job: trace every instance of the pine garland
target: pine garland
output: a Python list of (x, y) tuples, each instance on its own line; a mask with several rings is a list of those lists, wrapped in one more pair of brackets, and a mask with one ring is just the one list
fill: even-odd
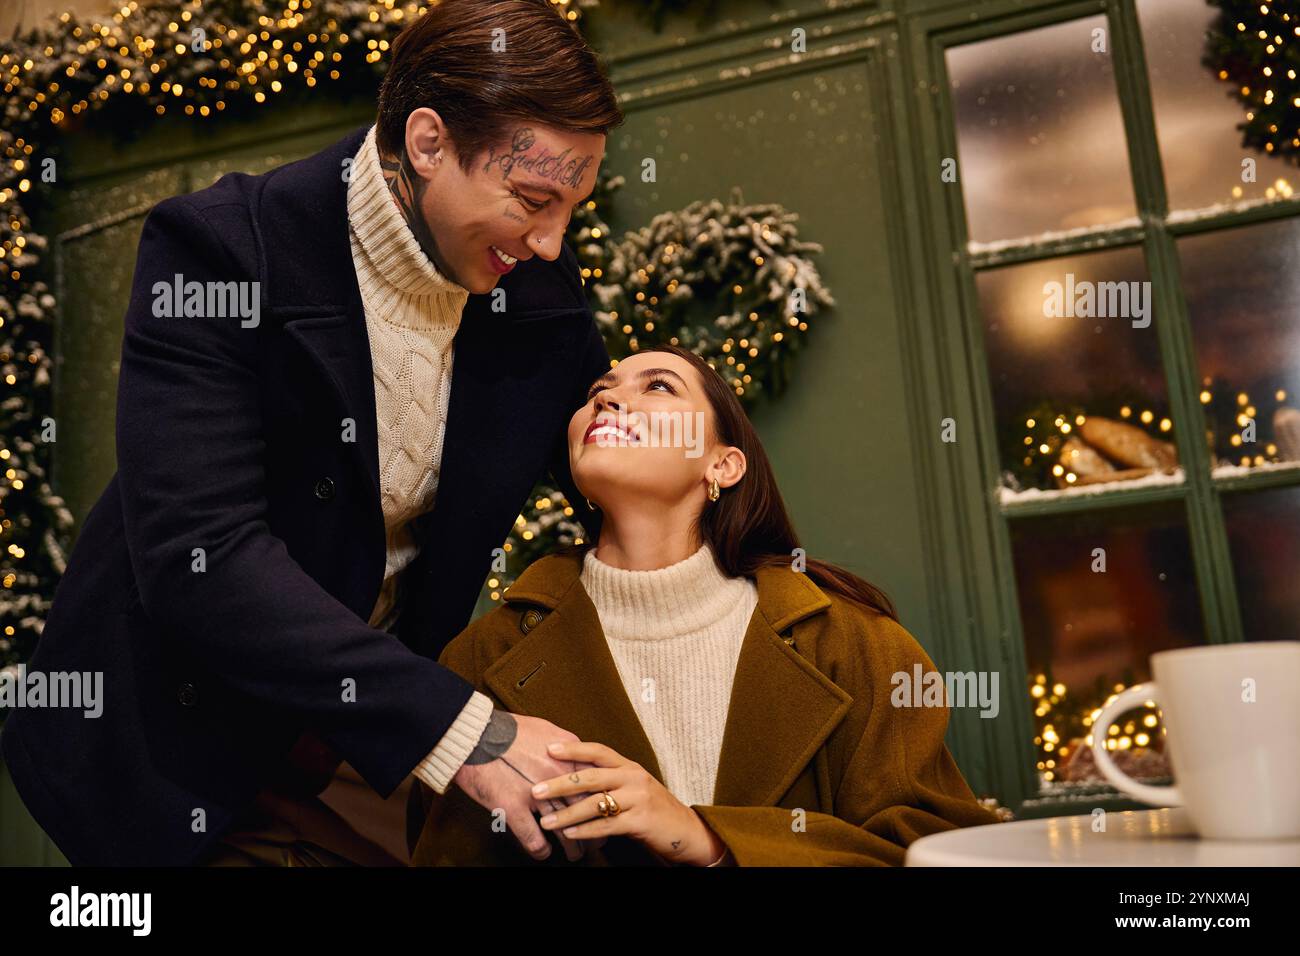
[(808, 256), (822, 252), (822, 246), (798, 239), (797, 216), (774, 204), (745, 204), (740, 189), (734, 189), (730, 205), (716, 199), (692, 204), (682, 211), (657, 214), (647, 227), (629, 233), (612, 247), (606, 269), (594, 284), (595, 314), (616, 359), (653, 344), (675, 344), (701, 355), (728, 382), (747, 405), (765, 389), (778, 394), (787, 385), (788, 358), (798, 348), (812, 313), (835, 304)]

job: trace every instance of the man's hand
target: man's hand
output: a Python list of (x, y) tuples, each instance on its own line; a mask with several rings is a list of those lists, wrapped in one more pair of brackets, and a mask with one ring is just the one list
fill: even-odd
[[(509, 828), (526, 852), (536, 860), (546, 859), (551, 854), (551, 847), (534, 817), (534, 812), (552, 813), (582, 798), (586, 794), (576, 794), (567, 798), (533, 798), (531, 787), (539, 781), (592, 766), (584, 762), (552, 758), (547, 749), (549, 744), (557, 742), (576, 742), (578, 737), (545, 720), (495, 709), (476, 747), (453, 778), (453, 782), (478, 803), (491, 811), (504, 810)], [(583, 842), (559, 835), (568, 860), (577, 860), (584, 854)]]

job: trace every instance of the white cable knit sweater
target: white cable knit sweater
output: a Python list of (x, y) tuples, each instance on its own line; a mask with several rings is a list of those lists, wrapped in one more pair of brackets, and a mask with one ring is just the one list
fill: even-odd
[(441, 274), (425, 255), (397, 207), (383, 177), (372, 126), (356, 159), (347, 199), (352, 253), (363, 302), (373, 367), (379, 448), (379, 470), (387, 549), (384, 585), (369, 623), (386, 628), (395, 605), (398, 577), (418, 552), (408, 523), (431, 508), (437, 488), (451, 381), (453, 342), (469, 292)]
[[(399, 612), (399, 576), (419, 552), (411, 532), (409, 522), (433, 507), (438, 483), (452, 374), (453, 342), (469, 292), (443, 275), (426, 256), (397, 206), (384, 179), (373, 125), (355, 159), (347, 195), (352, 256), (363, 303), (374, 375), (381, 494), (386, 536), (385, 579), (368, 623), (386, 630)], [(433, 751), (414, 770), (422, 780), (441, 794), (477, 742), (492, 712), (491, 699), (477, 691)]]
[(594, 603), (621, 680), (658, 759), (667, 789), (688, 806), (711, 804), (733, 680), (743, 637), (757, 604), (757, 589), (750, 577), (728, 577), (719, 569), (707, 543), (691, 557), (663, 569), (630, 572), (601, 562), (594, 549), (585, 555), (580, 580)]

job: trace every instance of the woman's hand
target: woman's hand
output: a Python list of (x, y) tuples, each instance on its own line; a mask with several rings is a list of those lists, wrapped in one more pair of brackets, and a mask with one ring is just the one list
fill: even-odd
[[(538, 782), (532, 790), (533, 796), (550, 798), (590, 792), (588, 797), (540, 819), (543, 830), (559, 830), (567, 837), (581, 840), (619, 835), (629, 836), (670, 862), (703, 866), (713, 863), (725, 853), (725, 845), (692, 808), (683, 804), (645, 769), (603, 744), (582, 741), (551, 744), (548, 749), (554, 759), (587, 762), (594, 766)], [(611, 816), (601, 816), (598, 805), (608, 791), (620, 810)]]

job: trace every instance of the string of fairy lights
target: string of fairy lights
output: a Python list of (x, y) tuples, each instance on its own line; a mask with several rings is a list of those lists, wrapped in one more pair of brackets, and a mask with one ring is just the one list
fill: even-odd
[[(1257, 467), (1290, 459), (1297, 452), (1290, 448), (1283, 449), (1273, 440), (1262, 442), (1259, 450), (1253, 454), (1238, 454), (1246, 444), (1242, 431), (1253, 421), (1258, 424), (1260, 409), (1247, 390), (1237, 390), (1232, 408), (1223, 407), (1216, 399), (1215, 384), (1211, 378), (1204, 378), (1198, 399), (1206, 409), (1207, 441), (1219, 464), (1238, 464), (1243, 467)], [(1067, 488), (1074, 485), (1081, 479), (1062, 454), (1063, 445), (1089, 418), (1075, 407), (1066, 411), (1049, 411), (1031, 414), (1025, 418), (1025, 433), (1021, 439), (1023, 456), (1015, 477), (1023, 487), (1045, 483), (1049, 475)], [(1171, 418), (1126, 402), (1118, 408), (1117, 419), (1127, 424), (1139, 425), (1154, 435), (1170, 437), (1174, 427)], [(1273, 412), (1286, 405), (1289, 393), (1284, 387), (1272, 390)], [(1218, 426), (1230, 421), (1237, 427), (1224, 429)]]
[[(1048, 675), (1039, 672), (1030, 680), (1029, 693), (1034, 712), (1036, 728), (1037, 768), (1043, 781), (1047, 783), (1060, 782), (1069, 776), (1063, 772), (1078, 747), (1091, 748), (1093, 743), (1092, 728), (1103, 707), (1116, 698), (1126, 688), (1123, 683), (1113, 685), (1104, 700), (1075, 703), (1069, 699), (1069, 691), (1063, 683), (1049, 681)], [(1153, 747), (1165, 735), (1160, 711), (1155, 701), (1144, 701), (1136, 713), (1111, 725), (1108, 732), (1106, 750), (1124, 752)]]
[[(286, 0), (276, 13), (259, 13), (252, 22), (240, 21), (250, 7), (219, 0), (141, 3), (130, 0), (104, 22), (75, 20), (69, 12), (60, 15), (54, 28), (31, 37), (28, 50), (0, 53), (6, 95), (22, 90), (28, 95), (25, 110), (55, 126), (118, 95), (144, 98), (158, 116), (177, 109), (189, 116), (210, 117), (223, 112), (229, 103), (242, 98), (260, 104), (296, 83), (309, 90), (322, 81), (339, 81), (348, 65), (378, 66), (396, 33), (427, 10), (426, 4), (393, 0)], [(580, 14), (572, 0), (550, 0), (564, 18), (576, 20)]]
[[(1089, 417), (1081, 412), (1071, 411), (1062, 413), (1032, 414), (1025, 419), (1026, 433), (1022, 440), (1024, 448), (1023, 466), (1034, 476), (1028, 483), (1033, 484), (1042, 480), (1042, 473), (1046, 471), (1069, 487), (1079, 481), (1079, 475), (1061, 460), (1063, 443), (1078, 428), (1084, 425)], [(1118, 411), (1119, 418), (1128, 422), (1137, 421), (1148, 427), (1156, 420), (1155, 413), (1146, 408), (1135, 414), (1132, 405), (1124, 404)], [(1157, 428), (1163, 434), (1172, 430), (1172, 421), (1166, 417), (1161, 417)]]

